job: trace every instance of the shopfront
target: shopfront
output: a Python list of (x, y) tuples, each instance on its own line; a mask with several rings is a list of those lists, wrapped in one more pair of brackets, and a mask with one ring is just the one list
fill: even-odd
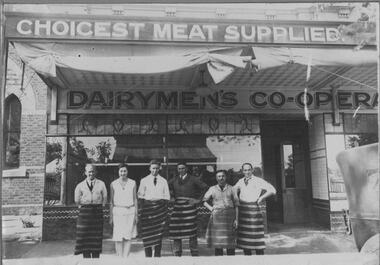
[[(117, 176), (117, 163), (126, 162), (130, 167), (128, 176), (137, 181), (148, 174), (148, 165), (151, 158), (163, 161), (161, 175), (170, 180), (176, 176), (176, 162), (186, 161), (191, 172), (209, 185), (215, 185), (215, 171), (222, 168), (228, 171), (228, 182), (234, 184), (242, 175), (240, 170), (242, 162), (248, 162), (263, 169), (262, 177), (274, 185), (278, 191), (276, 197), (268, 200), (265, 207), (269, 233), (273, 224), (315, 224), (333, 230), (333, 219), (342, 226), (342, 210), (346, 204), (341, 178), (333, 172), (334, 166), (331, 157), (337, 143), (343, 148), (377, 141), (377, 52), (374, 44), (353, 53), (354, 42), (339, 39), (338, 22), (285, 22), (209, 20), (205, 21), (137, 18), (126, 21), (112, 18), (47, 16), (42, 18), (13, 14), (8, 19), (7, 35), (11, 45), (23, 61), (36, 72), (49, 87), (46, 120), (46, 159), (44, 176), (43, 239), (72, 238), (74, 229), (76, 210), (73, 200), (74, 187), (83, 179), (84, 165), (89, 162), (96, 164), (98, 177), (106, 183), (107, 188)], [(206, 216), (208, 212), (202, 208), (201, 213)]]

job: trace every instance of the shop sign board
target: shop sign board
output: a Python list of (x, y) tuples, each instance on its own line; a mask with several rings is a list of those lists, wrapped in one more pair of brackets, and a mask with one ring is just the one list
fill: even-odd
[[(175, 112), (190, 111), (194, 112), (211, 111), (219, 112), (228, 111), (255, 111), (260, 112), (264, 111), (278, 112), (303, 110), (305, 92), (297, 90), (288, 91), (226, 90), (219, 90), (202, 96), (195, 91), (173, 91), (151, 90), (60, 90), (58, 111), (64, 113), (87, 113), (91, 112), (96, 113), (111, 113), (140, 111), (165, 112)], [(328, 91), (311, 91), (307, 92), (307, 104), (309, 109), (316, 112), (325, 111), (331, 111), (333, 102), (339, 110), (351, 111), (356, 109), (360, 106), (362, 110), (372, 110), (376, 113), (378, 102), (378, 94), (375, 90), (365, 91), (355, 91), (346, 90), (342, 91), (337, 91), (335, 95)]]
[(8, 18), (6, 36), (20, 38), (98, 40), (123, 40), (136, 41), (189, 42), (230, 43), (266, 43), (273, 44), (277, 43), (302, 44), (355, 44), (355, 41), (347, 37), (341, 38), (339, 27), (343, 24), (339, 22), (285, 21), (247, 21), (243, 23), (239, 21), (215, 20), (201, 21), (171, 20), (152, 21), (141, 18), (132, 19), (128, 18), (115, 20), (104, 20), (80, 18), (53, 18), (45, 17), (41, 18), (13, 15)]

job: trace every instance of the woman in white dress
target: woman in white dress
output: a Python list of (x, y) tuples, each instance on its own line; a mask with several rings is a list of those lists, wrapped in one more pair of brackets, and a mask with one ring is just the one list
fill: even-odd
[(137, 220), (138, 216), (137, 211), (138, 207), (137, 203), (136, 184), (134, 180), (128, 178), (128, 168), (126, 164), (119, 164), (119, 178), (115, 180), (111, 183), (110, 192), (111, 196), (110, 205), (110, 224), (113, 225), (113, 237), (112, 239), (115, 243), (116, 254), (121, 257), (128, 257), (130, 251), (131, 239), (137, 236)]

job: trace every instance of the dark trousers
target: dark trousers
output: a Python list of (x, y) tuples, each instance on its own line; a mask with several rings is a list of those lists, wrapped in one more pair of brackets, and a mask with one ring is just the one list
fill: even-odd
[[(215, 256), (223, 256), (223, 248), (215, 248)], [(231, 248), (233, 249), (227, 248), (227, 254), (228, 256), (232, 256), (235, 255), (235, 249)]]
[[(244, 255), (252, 255), (252, 250), (250, 249), (243, 249)], [(256, 255), (264, 255), (264, 249), (256, 249), (255, 252), (256, 250)]]
[(101, 253), (97, 251), (93, 252), (88, 251), (84, 251), (83, 254), (83, 258), (99, 258), (100, 254)]
[[(161, 244), (159, 245), (154, 246), (154, 257), (161, 257), (161, 250), (162, 246)], [(145, 252), (145, 257), (152, 257), (153, 247), (148, 247), (144, 248)]]
[[(198, 249), (197, 240), (197, 236), (189, 238), (189, 246), (191, 254), (191, 256), (199, 256)], [(182, 256), (182, 239), (174, 239), (173, 246), (175, 256)]]

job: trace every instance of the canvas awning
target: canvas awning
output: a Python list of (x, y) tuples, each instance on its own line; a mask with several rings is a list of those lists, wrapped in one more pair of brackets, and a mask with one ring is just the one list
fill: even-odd
[[(218, 83), (218, 87), (250, 88), (259, 87), (274, 87), (278, 86), (282, 89), (289, 87), (297, 88), (305, 86), (306, 65), (317, 67), (319, 71), (313, 71), (309, 83), (314, 87), (323, 87), (333, 74), (344, 72), (352, 79), (371, 87), (377, 87), (377, 51), (372, 49), (355, 50), (351, 48), (305, 48), (273, 47), (219, 46), (195, 45), (191, 46), (175, 45), (104, 45), (96, 44), (92, 45), (55, 43), (27, 43), (15, 42), (14, 46), (21, 59), (42, 76), (47, 83), (64, 88), (102, 88), (107, 87), (128, 89), (133, 88), (174, 88), (179, 90), (193, 88), (201, 83), (200, 69), (208, 70), (204, 82), (214, 85)], [(348, 82), (341, 78), (340, 82)]]
[(13, 43), (20, 58), (38, 73), (49, 78), (58, 78), (57, 69), (70, 69), (81, 72), (89, 72), (115, 74), (138, 75), (155, 75), (187, 69), (196, 67), (201, 65), (205, 65), (215, 84), (217, 84), (224, 80), (236, 68), (244, 68), (251, 63), (252, 56), (241, 56), (226, 54), (226, 51), (234, 50), (229, 47), (212, 49), (201, 49), (197, 48), (189, 51), (184, 50), (180, 53), (172, 54), (164, 54), (151, 56), (146, 54), (145, 55), (123, 56), (99, 56), (74, 56), (60, 53), (62, 52), (52, 50), (53, 44), (37, 43), (39, 44)]

